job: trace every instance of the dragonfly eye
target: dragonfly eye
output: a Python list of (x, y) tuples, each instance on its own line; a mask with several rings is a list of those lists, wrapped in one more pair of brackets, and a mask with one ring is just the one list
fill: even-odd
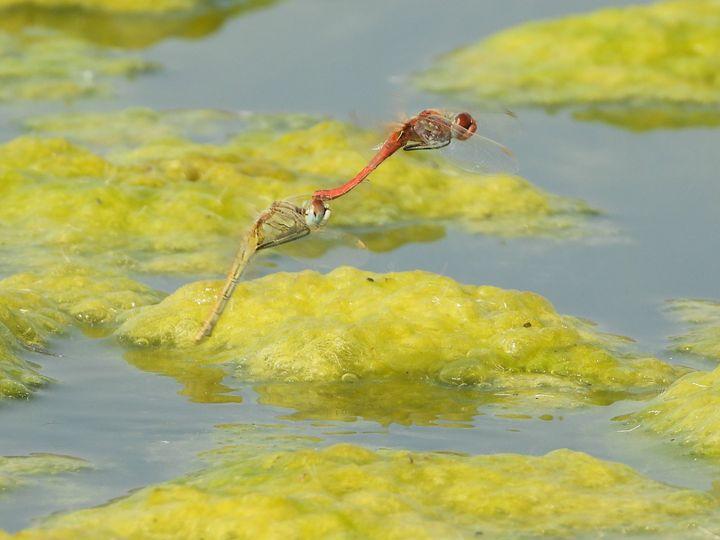
[(325, 203), (325, 202), (319, 199), (313, 199), (305, 210), (305, 221), (308, 226), (312, 228), (317, 228), (325, 224), (329, 218), (331, 213), (329, 208)]
[(469, 113), (463, 112), (456, 115), (453, 121), (453, 125), (463, 129), (452, 130), (454, 137), (459, 140), (468, 140), (477, 130), (477, 124), (474, 118)]

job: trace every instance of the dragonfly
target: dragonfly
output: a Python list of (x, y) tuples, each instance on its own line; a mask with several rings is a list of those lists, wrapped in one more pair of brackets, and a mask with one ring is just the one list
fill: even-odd
[(317, 197), (312, 197), (297, 205), (294, 199), (286, 199), (273, 202), (269, 208), (261, 213), (247, 233), (236, 254), (218, 299), (195, 337), (197, 343), (210, 336), (215, 328), (243, 273), (256, 252), (298, 240), (318, 230), (326, 224), (331, 215), (331, 211), (327, 202)]
[[(314, 191), (314, 198), (327, 201), (343, 196), (360, 184), (383, 162), (399, 150), (411, 151), (448, 149), (448, 157), (472, 172), (487, 174), (502, 173), (516, 174), (518, 170), (517, 162), (511, 150), (500, 143), (478, 133), (478, 122), (469, 112), (454, 113), (433, 109), (425, 109), (393, 130), (368, 164), (351, 179), (339, 187)], [(514, 117), (513, 113), (506, 111), (507, 116)]]

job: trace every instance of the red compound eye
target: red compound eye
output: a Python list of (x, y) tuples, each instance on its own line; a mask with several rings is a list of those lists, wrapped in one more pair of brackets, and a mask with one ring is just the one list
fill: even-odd
[(455, 137), (459, 140), (466, 140), (472, 136), (477, 130), (477, 124), (473, 117), (468, 113), (463, 112), (455, 116), (453, 124), (463, 129), (455, 131)]

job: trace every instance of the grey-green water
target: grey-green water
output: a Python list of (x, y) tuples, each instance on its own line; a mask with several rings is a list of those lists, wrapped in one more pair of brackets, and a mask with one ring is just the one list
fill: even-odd
[[(667, 353), (667, 336), (679, 329), (661, 313), (664, 301), (676, 297), (717, 298), (718, 253), (717, 210), (720, 199), (720, 131), (703, 129), (663, 130), (639, 134), (600, 124), (575, 122), (569, 115), (520, 110), (522, 130), (512, 142), (525, 176), (547, 191), (581, 198), (603, 211), (620, 233), (614, 238), (593, 242), (528, 239), (505, 241), (451, 231), (440, 242), (408, 245), (388, 253), (371, 255), (363, 266), (380, 271), (421, 268), (451, 276), (460, 282), (533, 290), (552, 300), (558, 311), (593, 319), (603, 330), (635, 337), (638, 350), (680, 363), (699, 362)], [(356, 117), (370, 123), (445, 102), (439, 97), (419, 94), (403, 84), (403, 76), (428, 65), (435, 55), (522, 21), (594, 9), (609, 3), (597, 1), (392, 1), (341, 2), (302, 0), (284, 2), (230, 21), (218, 32), (199, 41), (167, 40), (147, 51), (147, 56), (167, 66), (164, 72), (124, 83), (116, 99), (79, 102), (69, 107), (74, 110), (106, 110), (129, 106), (225, 108), (270, 112), (320, 113), (344, 119)], [(96, 469), (63, 477), (53, 485), (31, 486), (0, 496), (0, 528), (14, 531), (51, 512), (100, 504), (140, 486), (172, 478), (192, 468), (197, 451), (213, 446), (212, 427), (220, 423), (275, 422), (293, 411), (260, 404), (250, 385), (232, 389), (244, 402), (215, 404), (189, 402), (174, 380), (129, 366), (115, 344), (74, 334), (53, 343), (63, 358), (33, 356), (45, 373), (62, 381), (43, 390), (32, 401), (4, 404), (0, 409), (0, 455), (52, 452), (87, 458)], [(715, 469), (607, 420), (634, 409), (638, 404), (623, 402), (571, 413), (550, 421), (477, 416), (473, 429), (392, 425), (386, 428), (368, 420), (352, 423), (302, 422), (301, 430), (332, 439), (411, 449), (445, 449), (481, 453), (509, 451), (536, 454), (563, 447), (586, 451), (595, 456), (625, 462), (651, 477), (684, 486), (707, 488), (717, 476)], [(68, 109), (64, 104), (0, 108), (4, 140), (16, 133), (11, 122), (25, 114)], [(170, 290), (180, 283), (175, 280), (152, 278), (152, 284)], [(302, 262), (281, 259), (280, 268), (297, 268)]]

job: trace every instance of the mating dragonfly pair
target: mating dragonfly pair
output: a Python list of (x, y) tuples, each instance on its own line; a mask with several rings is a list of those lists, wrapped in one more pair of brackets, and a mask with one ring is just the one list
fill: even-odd
[[(383, 162), (399, 150), (410, 151), (448, 149), (448, 158), (473, 172), (486, 173), (506, 172), (517, 173), (517, 163), (511, 151), (501, 144), (478, 133), (478, 123), (468, 112), (450, 113), (433, 109), (426, 109), (394, 129), (367, 165), (346, 183), (336, 188), (316, 191), (310, 199), (297, 204), (290, 200), (276, 201), (260, 215), (248, 233), (244, 242), (236, 256), (223, 288), (211, 312), (194, 339), (198, 342), (211, 335), (245, 268), (255, 252), (287, 243), (308, 235), (325, 225), (330, 216), (329, 202), (346, 194), (362, 182)], [(457, 140), (462, 144), (451, 144)]]

